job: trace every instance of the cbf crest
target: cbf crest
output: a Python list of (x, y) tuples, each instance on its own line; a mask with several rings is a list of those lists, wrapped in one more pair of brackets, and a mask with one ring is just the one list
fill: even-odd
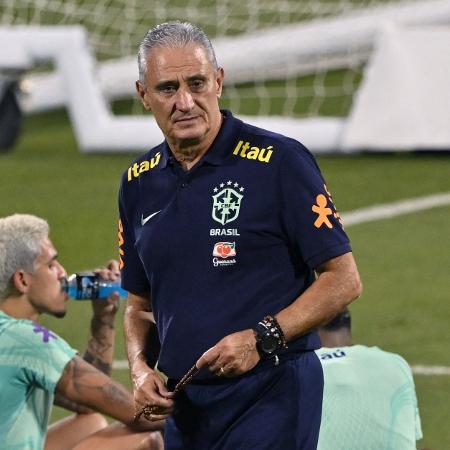
[(223, 225), (233, 221), (238, 218), (242, 200), (244, 188), (239, 186), (238, 182), (233, 182), (230, 180), (225, 183), (220, 183), (219, 187), (215, 187), (213, 191), (217, 194), (212, 196), (213, 200), (212, 217), (213, 219)]

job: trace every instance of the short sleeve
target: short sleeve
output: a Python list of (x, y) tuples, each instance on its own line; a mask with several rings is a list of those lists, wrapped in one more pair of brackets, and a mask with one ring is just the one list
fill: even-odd
[(416, 400), (416, 411), (415, 424), (416, 436), (416, 440), (419, 440), (423, 438), (423, 434), (421, 426), (421, 422), (419, 410), (417, 402), (417, 397)]
[(66, 365), (77, 353), (75, 349), (71, 348), (67, 342), (51, 331), (38, 323), (23, 320), (18, 322), (13, 326), (9, 327), (2, 336), (2, 339), (8, 339), (8, 343), (9, 351), (3, 350), (2, 357), (2, 364), (20, 368), (21, 377), (26, 384), (33, 384), (39, 386), (45, 391), (53, 393), (61, 377)]
[(150, 288), (147, 279), (144, 268), (135, 247), (135, 236), (133, 222), (129, 216), (129, 209), (132, 205), (134, 201), (132, 193), (126, 191), (124, 184), (124, 179), (119, 192), (119, 221), (118, 228), (119, 252), (121, 276), (121, 287), (132, 293), (137, 293), (148, 292)]
[(330, 259), (352, 251), (349, 240), (343, 228), (342, 221), (333, 202), (332, 196), (325, 182), (314, 158), (310, 152), (299, 143), (295, 143), (286, 149), (286, 154), (280, 166), (281, 199), (283, 199), (282, 210), (283, 218), (290, 238), (298, 248), (303, 259), (310, 268), (315, 269), (322, 263)]
[(415, 437), (416, 441), (423, 438), (423, 434), (421, 426), (421, 421), (416, 392), (413, 374), (410, 366), (406, 360), (402, 356), (394, 354), (394, 355), (402, 368), (407, 378), (408, 387), (407, 392), (409, 392), (410, 401), (414, 409), (415, 427)]

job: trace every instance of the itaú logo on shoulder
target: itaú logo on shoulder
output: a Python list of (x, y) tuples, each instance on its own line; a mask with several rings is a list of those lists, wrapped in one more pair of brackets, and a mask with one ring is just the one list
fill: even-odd
[(214, 245), (213, 254), (213, 256), (223, 258), (227, 258), (231, 257), (236, 256), (235, 243), (236, 242), (219, 242)]

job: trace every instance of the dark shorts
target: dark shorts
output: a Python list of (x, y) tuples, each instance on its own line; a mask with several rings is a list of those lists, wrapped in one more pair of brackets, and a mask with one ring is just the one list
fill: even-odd
[(320, 362), (313, 350), (298, 355), (293, 359), (283, 361), (276, 367), (271, 365), (238, 378), (227, 380), (222, 378), (216, 383), (199, 383), (186, 386), (186, 390), (178, 395), (175, 412), (167, 421), (165, 437), (165, 450), (316, 450), (320, 425), (323, 390), (323, 374)]

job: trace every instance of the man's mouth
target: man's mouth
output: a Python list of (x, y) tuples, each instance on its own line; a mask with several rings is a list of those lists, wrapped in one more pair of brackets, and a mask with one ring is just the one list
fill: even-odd
[(198, 116), (184, 116), (186, 117), (181, 117), (174, 120), (175, 123), (180, 123), (193, 121), (193, 120), (197, 119)]

